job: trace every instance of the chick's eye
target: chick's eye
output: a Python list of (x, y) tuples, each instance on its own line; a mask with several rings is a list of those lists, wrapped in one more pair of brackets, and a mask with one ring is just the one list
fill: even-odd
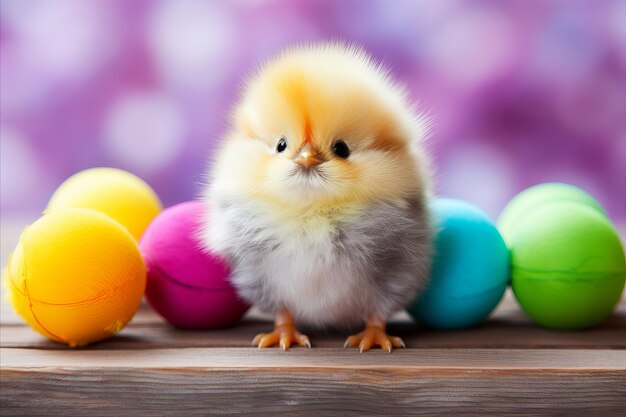
[(350, 151), (347, 145), (344, 141), (340, 140), (339, 140), (334, 143), (334, 144), (332, 148), (332, 152), (339, 157), (345, 159), (350, 155)]
[(287, 143), (285, 139), (286, 138), (281, 138), (278, 142), (276, 149), (276, 150), (278, 153), (282, 153), (287, 147)]

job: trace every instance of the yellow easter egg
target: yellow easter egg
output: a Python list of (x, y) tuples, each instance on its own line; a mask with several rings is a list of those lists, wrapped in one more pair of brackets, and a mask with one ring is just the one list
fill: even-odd
[(70, 177), (55, 191), (48, 204), (47, 211), (54, 211), (69, 208), (85, 208), (99, 211), (111, 217), (127, 228), (136, 240), (140, 239), (144, 231), (153, 219), (162, 210), (162, 205), (157, 195), (147, 183), (138, 177), (128, 172), (112, 168), (95, 168), (82, 171)]
[(24, 230), (17, 246), (9, 260), (3, 280), (8, 292), (8, 298), (19, 315), (34, 329), (45, 336), (73, 347), (86, 345), (106, 338), (120, 331), (131, 319), (140, 306), (146, 283), (146, 269), (136, 241), (126, 229), (117, 222), (99, 212), (86, 209), (66, 209), (46, 214)]

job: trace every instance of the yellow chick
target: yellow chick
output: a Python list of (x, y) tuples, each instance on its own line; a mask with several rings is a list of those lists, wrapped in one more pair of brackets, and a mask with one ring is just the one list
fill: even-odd
[(361, 352), (377, 345), (389, 352), (395, 347), (405, 347), (402, 338), (386, 335), (386, 319), (410, 304), (427, 283), (432, 253), (433, 230), (427, 208), (429, 194), (429, 170), (422, 142), (427, 130), (427, 121), (415, 112), (404, 90), (392, 81), (387, 71), (359, 48), (337, 44), (322, 44), (288, 50), (262, 67), (248, 82), (234, 112), (232, 125), (216, 155), (205, 197), (212, 208), (210, 226), (203, 231), (203, 241), (207, 247), (224, 255), (232, 264), (231, 280), (244, 299), (276, 317), (274, 331), (257, 335), (252, 342), (260, 348), (279, 344), (285, 351), (293, 344), (311, 347), (309, 338), (295, 329), (297, 325), (349, 327), (365, 323), (365, 330), (347, 338), (345, 346), (359, 346)]

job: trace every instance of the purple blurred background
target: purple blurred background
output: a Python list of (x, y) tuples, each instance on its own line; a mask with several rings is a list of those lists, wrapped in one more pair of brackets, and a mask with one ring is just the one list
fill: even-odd
[(53, 190), (69, 175), (87, 167), (112, 166), (129, 170), (146, 179), (168, 205), (197, 196), (208, 157), (226, 125), (226, 118), (244, 75), (255, 69), (260, 61), (293, 43), (338, 39), (358, 43), (391, 67), (396, 78), (407, 84), (414, 98), (437, 124), (430, 145), (436, 162), (438, 194), (468, 199), (495, 217), (513, 195), (529, 185), (546, 181), (564, 181), (583, 187), (596, 196), (620, 225), (626, 223), (626, 1), (331, 1), (254, 0), (224, 1), (1, 0), (0, 19), (0, 65), (1, 213), (42, 211)]

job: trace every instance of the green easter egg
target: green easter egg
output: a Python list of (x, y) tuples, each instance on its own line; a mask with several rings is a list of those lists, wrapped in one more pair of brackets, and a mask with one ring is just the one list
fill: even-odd
[(609, 316), (619, 301), (624, 287), (626, 272), (624, 250), (616, 231), (607, 217), (592, 204), (584, 205), (577, 202), (558, 202), (543, 205), (524, 216), (510, 242), (512, 270), (511, 283), (514, 294), (524, 311), (539, 324), (545, 327), (565, 330), (589, 328), (602, 322)]
[(562, 201), (576, 202), (585, 205), (594, 209), (606, 216), (603, 208), (593, 197), (581, 189), (574, 186), (562, 183), (544, 183), (529, 188), (520, 193), (512, 199), (503, 211), (498, 221), (498, 227), (501, 233), (508, 243), (517, 226), (530, 212), (546, 204)]

